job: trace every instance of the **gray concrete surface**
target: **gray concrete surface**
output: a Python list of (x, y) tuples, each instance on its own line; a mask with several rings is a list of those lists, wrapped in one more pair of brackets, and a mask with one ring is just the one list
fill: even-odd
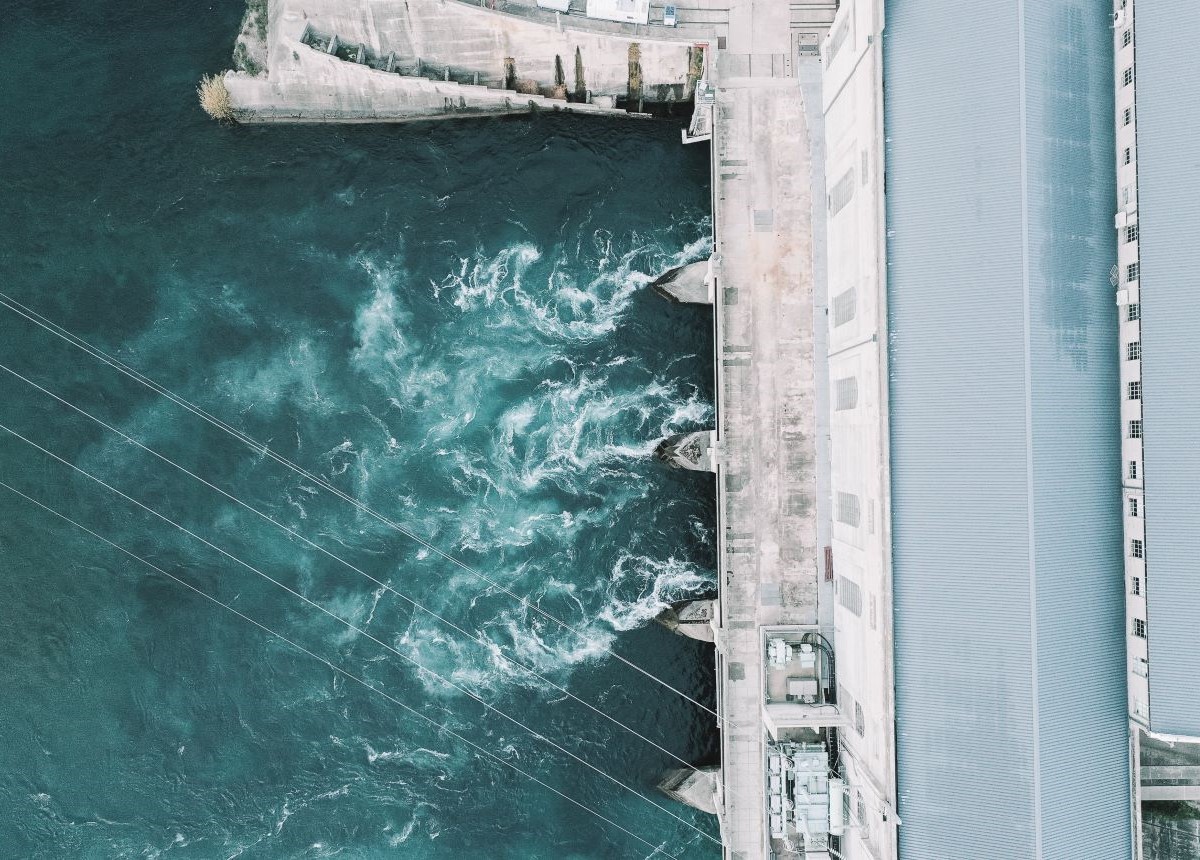
[[(566, 109), (588, 113), (602, 112), (627, 99), (633, 110), (642, 110), (642, 104), (687, 102), (704, 68), (704, 47), (676, 39), (632, 38), (625, 35), (563, 27), (449, 0), (271, 0), (268, 25), (266, 71), (257, 75), (229, 72), (225, 78), (240, 119), (364, 121), (525, 111), (531, 109)], [(332, 37), (371, 58), (365, 66), (315, 49), (305, 42), (306, 33), (327, 44)], [(406, 75), (367, 67), (390, 64), (406, 71)], [(434, 73), (419, 76), (418, 68)]]
[(712, 281), (712, 267), (711, 260), (702, 260), (668, 270), (654, 281), (650, 286), (658, 293), (674, 301), (682, 303), (713, 304)]
[(683, 434), (677, 434), (666, 438), (656, 448), (656, 457), (674, 467), (696, 471), (715, 471), (715, 461), (714, 450), (716, 433), (710, 429)]
[(722, 738), (723, 786), (722, 831), (727, 857), (751, 859), (766, 856), (763, 650), (758, 627), (771, 624), (813, 624), (817, 621), (816, 442), (810, 152), (802, 89), (791, 73), (786, 7), (768, 6), (760, 18), (757, 5), (750, 20), (731, 15), (731, 42), (736, 27), (748, 53), (719, 56), (713, 155), (716, 251), (721, 256), (716, 279), (720, 467), (718, 475), (720, 593), (721, 623), (718, 634), (720, 710), (726, 723)]
[(714, 625), (719, 613), (716, 600), (692, 600), (676, 604), (661, 613), (656, 620), (671, 630), (687, 637), (711, 643), (715, 641), (715, 630)]
[(679, 768), (669, 771), (658, 786), (668, 797), (704, 812), (715, 814), (717, 810), (717, 800), (716, 791), (720, 776), (720, 767), (707, 767), (696, 769)]

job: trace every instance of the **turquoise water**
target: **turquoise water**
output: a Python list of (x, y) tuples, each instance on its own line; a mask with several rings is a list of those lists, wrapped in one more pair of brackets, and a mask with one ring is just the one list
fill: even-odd
[[(242, 612), (462, 736), (461, 741), (22, 499), (0, 489), (0, 671), (0, 857), (410, 857), (585, 858), (650, 856), (648, 845), (470, 747), (473, 742), (674, 856), (717, 857), (714, 820), (662, 799), (653, 788), (672, 758), (504, 662), (507, 653), (691, 762), (715, 758), (713, 718), (610, 656), (609, 649), (711, 705), (712, 651), (650, 623), (663, 603), (713, 589), (713, 489), (709, 479), (663, 468), (649, 456), (658, 437), (711, 423), (711, 328), (705, 311), (669, 305), (646, 290), (649, 274), (707, 253), (708, 150), (682, 147), (674, 125), (554, 118), (382, 127), (218, 127), (199, 114), (193, 88), (201, 73), (225, 67), (241, 11), (236, 1), (205, 9), (140, 1), (79, 6), (18, 0), (0, 37), (1, 289), (583, 631), (572, 633), (12, 312), (0, 308), (0, 362), (88, 411), (492, 645), (482, 646), (7, 373), (0, 373), (0, 421), (362, 629), (360, 634), (6, 433), (0, 433), (0, 479)], [(630, 793), (477, 704), (466, 689), (634, 789)], [(463, 688), (414, 669), (403, 654)]]

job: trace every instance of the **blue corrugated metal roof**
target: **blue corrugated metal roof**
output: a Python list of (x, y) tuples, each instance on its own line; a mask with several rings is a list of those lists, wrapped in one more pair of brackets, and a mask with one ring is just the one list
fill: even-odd
[(901, 857), (909, 858), (1129, 858), (1131, 848), (1125, 673), (1122, 529), (1120, 505), (1116, 313), (1107, 273), (1113, 262), (1114, 191), (1112, 49), (1105, 4), (1051, 0), (984, 4), (924, 0), (888, 3), (885, 42), (885, 131), (887, 150), (888, 277), (897, 743)]
[(1200, 656), (1197, 622), (1200, 617), (1200, 464), (1200, 385), (1195, 368), (1200, 367), (1200, 67), (1194, 54), (1200, 37), (1200, 12), (1194, 0), (1157, 0), (1137, 5), (1135, 19), (1137, 156), (1143, 359), (1144, 472), (1151, 727), (1159, 732), (1200, 736), (1200, 686), (1195, 679)]

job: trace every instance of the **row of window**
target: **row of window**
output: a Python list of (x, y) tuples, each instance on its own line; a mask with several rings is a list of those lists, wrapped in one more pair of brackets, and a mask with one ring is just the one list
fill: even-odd
[[(1143, 539), (1132, 538), (1130, 542), (1130, 557), (1144, 560), (1145, 548)], [(1126, 283), (1138, 282), (1140, 276), (1140, 262), (1134, 262), (1126, 265), (1125, 278)], [(1126, 358), (1132, 361), (1141, 359), (1141, 345), (1139, 340), (1126, 344)], [(1133, 243), (1139, 240), (1139, 226), (1135, 223), (1124, 227), (1124, 243)], [(1141, 400), (1141, 380), (1128, 382), (1126, 394), (1129, 400)], [(1140, 638), (1146, 638), (1146, 621), (1135, 617), (1132, 621), (1132, 634)], [(1142, 420), (1130, 420), (1129, 425), (1129, 439), (1142, 439)], [(1140, 320), (1140, 304), (1131, 302), (1127, 309), (1126, 320), (1132, 322)], [(1139, 517), (1139, 499), (1132, 497), (1128, 499), (1129, 516)], [(1131, 481), (1138, 478), (1138, 461), (1130, 460), (1128, 464), (1128, 474)], [(1124, 69), (1122, 75), (1123, 86), (1130, 86), (1133, 81), (1133, 70), (1131, 66)], [(1123, 108), (1122, 125), (1129, 126), (1133, 120), (1133, 107)], [(1130, 585), (1132, 594), (1141, 595), (1141, 577), (1131, 577)], [(1132, 164), (1132, 148), (1125, 147), (1121, 154), (1122, 165)], [(1127, 47), (1133, 42), (1130, 28), (1121, 33), (1121, 47)], [(1127, 187), (1123, 192), (1123, 201), (1127, 206), (1129, 202), (1129, 191)]]
[[(1144, 539), (1131, 538), (1129, 544), (1129, 556), (1136, 559), (1145, 559)], [(1140, 262), (1135, 261), (1126, 265), (1124, 274), (1126, 283), (1137, 283), (1140, 278)], [(1139, 225), (1135, 223), (1124, 226), (1122, 238), (1127, 245), (1139, 241)], [(1128, 381), (1125, 393), (1128, 400), (1142, 400), (1141, 380)], [(1141, 360), (1141, 344), (1139, 340), (1126, 343), (1126, 359), (1132, 361)], [(1142, 420), (1130, 420), (1128, 426), (1128, 437), (1132, 439), (1142, 439)], [(1132, 621), (1132, 634), (1140, 638), (1146, 638), (1146, 621), (1135, 617)], [(1127, 305), (1126, 320), (1132, 322), (1140, 321), (1140, 304), (1135, 302)], [(1128, 515), (1137, 518), (1140, 514), (1139, 499), (1131, 496), (1128, 500)], [(1122, 110), (1122, 126), (1131, 126), (1134, 117), (1132, 104)], [(1121, 152), (1121, 165), (1130, 166), (1133, 160), (1132, 147), (1125, 147)], [(1137, 460), (1129, 460), (1127, 473), (1130, 480), (1137, 480), (1139, 472)], [(1122, 71), (1123, 86), (1130, 86), (1133, 82), (1133, 69), (1130, 65)], [(1130, 588), (1133, 595), (1141, 595), (1141, 577), (1130, 577)], [(1121, 47), (1129, 47), (1132, 42), (1132, 29), (1125, 29), (1120, 36)], [(1130, 188), (1125, 186), (1122, 190), (1122, 203), (1128, 207), (1130, 201)]]

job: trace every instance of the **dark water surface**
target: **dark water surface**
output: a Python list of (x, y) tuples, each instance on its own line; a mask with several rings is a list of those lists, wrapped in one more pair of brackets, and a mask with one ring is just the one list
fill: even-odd
[[(270, 627), (676, 856), (716, 857), (713, 820), (662, 799), (653, 786), (671, 759), (502, 660), (506, 652), (692, 761), (715, 755), (712, 718), (607, 655), (607, 647), (711, 704), (711, 650), (648, 623), (662, 603), (712, 588), (712, 484), (703, 476), (667, 471), (649, 458), (658, 437), (711, 423), (711, 332), (706, 312), (672, 306), (647, 291), (648, 274), (707, 253), (707, 149), (681, 147), (674, 125), (556, 118), (399, 126), (228, 128), (206, 121), (194, 103), (197, 78), (227, 65), (241, 7), (145, 2), (7, 2), (0, 42), (0, 288), (584, 631), (575, 635), (10, 311), (0, 309), (0, 362), (77, 404), (395, 589), (494, 643), (489, 650), (3, 371), (0, 375), (0, 421), (366, 631), (358, 633), (5, 432), (0, 432), (0, 479)], [(651, 848), (248, 623), (3, 489), (0, 493), (0, 737), (0, 857), (646, 857)], [(370, 636), (480, 697), (637, 790), (630, 794), (372, 640)]]

